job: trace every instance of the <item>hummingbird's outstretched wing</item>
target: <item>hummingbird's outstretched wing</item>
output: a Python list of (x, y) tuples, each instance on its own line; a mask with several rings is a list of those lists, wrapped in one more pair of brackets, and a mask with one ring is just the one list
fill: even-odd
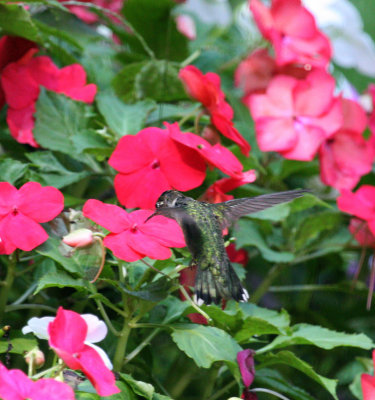
[(227, 228), (239, 218), (245, 215), (257, 212), (271, 207), (278, 204), (288, 202), (296, 198), (300, 197), (309, 192), (309, 190), (294, 190), (290, 191), (280, 192), (257, 196), (256, 197), (235, 199), (221, 203), (213, 204), (214, 208), (214, 213), (217, 209), (217, 217), (221, 223), (223, 229)]

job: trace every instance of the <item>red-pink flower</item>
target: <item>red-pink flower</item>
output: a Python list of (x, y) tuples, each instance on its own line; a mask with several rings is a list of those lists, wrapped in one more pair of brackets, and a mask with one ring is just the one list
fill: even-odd
[(210, 72), (204, 75), (199, 69), (192, 65), (188, 65), (180, 70), (179, 76), (185, 86), (186, 90), (190, 96), (202, 103), (206, 110), (210, 115), (212, 125), (225, 136), (239, 145), (243, 154), (248, 155), (250, 150), (250, 145), (234, 127), (233, 120), (233, 111), (231, 107), (225, 100), (225, 96), (221, 89), (220, 79), (219, 75)]
[(374, 248), (375, 250), (375, 234), (372, 233), (369, 229), (367, 222), (363, 220), (356, 218), (351, 218), (349, 226), (349, 230), (354, 237), (361, 246)]
[(123, 209), (115, 205), (106, 204), (94, 199), (90, 199), (84, 204), (83, 211), (84, 216), (92, 220), (99, 225), (111, 232), (103, 240), (104, 245), (112, 251), (116, 257), (126, 261), (131, 262), (147, 257), (154, 259), (167, 259), (171, 257), (171, 252), (170, 247), (184, 247), (185, 243), (182, 231), (178, 224), (173, 220), (160, 216), (155, 217), (145, 223), (145, 221), (153, 212), (145, 210), (139, 210), (128, 213)]
[[(32, 48), (36, 48), (36, 44), (26, 39), (20, 37), (8, 36), (3, 36), (0, 40), (0, 76), (2, 71), (8, 64), (18, 60), (29, 50)], [(4, 94), (0, 83), (0, 109), (4, 106), (5, 102)]]
[(60, 307), (55, 318), (48, 326), (49, 340), (49, 344), (57, 354), (70, 369), (83, 371), (95, 388), (100, 396), (108, 396), (120, 392), (115, 383), (115, 378), (113, 374), (105, 365), (100, 355), (96, 350), (84, 343), (87, 335), (88, 326), (85, 320), (77, 313), (73, 311), (66, 310)]
[(115, 169), (120, 172), (115, 178), (114, 183), (117, 196), (121, 204), (127, 207), (154, 208), (157, 198), (165, 191), (171, 189), (186, 191), (198, 187), (204, 180), (206, 173), (206, 165), (204, 159), (196, 150), (180, 144), (171, 138), (168, 130), (152, 127), (141, 130), (137, 135), (127, 135), (121, 138), (117, 145), (108, 162)]
[(367, 222), (369, 230), (375, 235), (375, 186), (367, 185), (363, 185), (354, 193), (347, 190), (343, 190), (341, 194), (337, 199), (338, 208), (342, 211), (346, 212), (359, 218)]
[[(363, 396), (363, 400), (373, 400), (375, 397), (375, 377), (371, 375), (367, 374), (362, 374), (361, 377), (361, 381)], [(375, 366), (375, 349), (372, 354), (374, 366)]]
[(251, 392), (248, 390), (254, 379), (255, 375), (255, 368), (254, 359), (255, 351), (250, 349), (246, 349), (237, 353), (237, 360), (239, 367), (241, 375), (245, 388), (242, 394), (241, 398), (247, 400), (256, 400), (257, 398), (256, 394)]
[[(91, 11), (89, 7), (74, 5), (65, 5), (70, 11), (84, 22), (89, 24), (97, 22), (99, 19), (98, 15), (95, 12)], [(95, 5), (108, 10), (114, 13), (120, 13), (123, 5), (124, 0), (84, 0), (81, 2), (91, 3)], [(119, 21), (117, 18), (110, 14), (104, 13), (115, 22)], [(58, 0), (61, 2), (64, 0)]]
[(50, 221), (58, 215), (64, 208), (64, 199), (62, 194), (58, 189), (49, 186), (43, 187), (38, 183), (34, 182), (29, 182), (25, 184), (18, 190), (8, 182), (0, 182), (0, 254), (10, 254), (17, 248), (26, 251), (30, 251), (48, 239), (48, 235), (45, 231), (39, 224)]
[(313, 159), (321, 144), (334, 133), (338, 130), (342, 122), (342, 113), (339, 99), (333, 97), (335, 83), (333, 77), (322, 70), (314, 70), (303, 80), (299, 80), (290, 76), (278, 75), (272, 79), (265, 94), (255, 94), (249, 97), (248, 105), (255, 121), (257, 140), (261, 151), (277, 151), (286, 158), (305, 161), (309, 161)]
[(231, 200), (235, 196), (226, 194), (226, 193), (231, 191), (242, 185), (254, 182), (256, 178), (255, 171), (253, 170), (248, 171), (244, 172), (240, 175), (235, 177), (223, 178), (213, 183), (205, 192), (202, 196), (201, 200), (213, 203), (217, 203), (226, 201)]
[(319, 151), (320, 165), (320, 173), (322, 181), (326, 184), (341, 190), (346, 189), (350, 190), (354, 188), (362, 176), (370, 172), (375, 158), (375, 139), (373, 134), (369, 140), (365, 140), (362, 135), (366, 127), (367, 119), (365, 112), (356, 101), (341, 98), (343, 120), (342, 127), (327, 140), (322, 144)]
[(32, 57), (39, 50), (32, 48), (18, 60), (7, 65), (4, 69), (1, 76), (1, 84), (4, 92), (6, 103), (8, 104), (7, 121), (12, 136), (21, 143), (26, 143), (35, 147), (39, 147), (33, 136), (35, 105), (40, 93), (40, 86), (57, 93), (61, 93), (75, 100), (90, 103), (93, 101), (97, 90), (95, 84), (86, 84), (86, 74), (82, 66), (78, 64), (75, 64), (59, 69), (48, 56)]
[(236, 263), (240, 264), (244, 267), (246, 266), (249, 260), (249, 258), (248, 254), (246, 250), (242, 249), (237, 250), (234, 243), (230, 243), (226, 248), (226, 251), (228, 255), (230, 261)]
[(273, 0), (270, 9), (259, 0), (250, 0), (250, 8), (254, 16), (256, 22), (263, 36), (273, 44), (276, 55), (276, 61), (278, 65), (283, 65), (292, 63), (307, 64), (318, 67), (326, 67), (331, 57), (331, 47), (328, 38), (318, 30), (313, 15), (304, 7), (303, 7), (300, 0)]
[(4, 365), (0, 363), (0, 399), (5, 400), (74, 400), (75, 396), (71, 387), (64, 383), (51, 378), (44, 378), (34, 381), (27, 377), (25, 373), (17, 369), (8, 370)]
[(370, 94), (372, 101), (372, 108), (371, 115), (370, 113), (368, 124), (369, 122), (369, 127), (372, 133), (375, 135), (375, 86), (374, 84), (370, 84), (368, 88), (368, 93)]

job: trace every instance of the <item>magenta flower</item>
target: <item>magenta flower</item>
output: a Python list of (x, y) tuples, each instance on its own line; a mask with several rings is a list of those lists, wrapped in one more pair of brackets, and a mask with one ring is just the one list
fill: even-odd
[(49, 341), (50, 346), (70, 369), (83, 371), (93, 385), (100, 396), (108, 396), (120, 392), (115, 383), (115, 378), (112, 372), (107, 368), (98, 352), (90, 346), (85, 343), (88, 330), (88, 326), (85, 320), (77, 313), (73, 311), (65, 310), (60, 307), (54, 320), (48, 325)]
[(129, 208), (137, 207), (144, 208), (154, 208), (157, 198), (165, 191), (171, 189), (186, 191), (198, 187), (204, 180), (206, 173), (206, 165), (204, 160), (196, 150), (181, 145), (172, 140), (168, 130), (152, 127), (141, 130), (137, 135), (126, 135), (120, 139), (108, 162), (115, 169), (120, 172), (115, 178), (114, 183), (117, 196), (121, 204)]
[(318, 30), (313, 15), (302, 5), (300, 0), (273, 0), (270, 9), (259, 0), (250, 0), (250, 9), (263, 36), (273, 44), (276, 55), (276, 64), (283, 65), (292, 63), (307, 64), (318, 67), (326, 67), (331, 57), (331, 47), (328, 38)]
[(0, 254), (10, 254), (17, 248), (26, 251), (30, 251), (41, 244), (48, 239), (48, 235), (45, 231), (39, 224), (50, 221), (58, 215), (64, 208), (64, 199), (62, 194), (58, 189), (49, 186), (43, 187), (38, 183), (34, 182), (29, 182), (25, 184), (18, 190), (8, 182), (0, 182)]
[(248, 390), (252, 383), (254, 379), (255, 375), (255, 370), (254, 359), (255, 351), (250, 349), (246, 349), (237, 353), (237, 360), (239, 367), (241, 375), (245, 388), (241, 397), (247, 400), (256, 400), (257, 398), (256, 394), (251, 392)]
[(343, 190), (341, 194), (337, 199), (338, 208), (342, 211), (346, 212), (359, 218), (367, 222), (369, 230), (375, 235), (375, 187), (370, 185), (363, 185), (354, 193), (347, 190)]
[(18, 142), (28, 144), (35, 147), (39, 147), (38, 143), (35, 141), (32, 130), (35, 122), (34, 115), (36, 111), (35, 105), (40, 93), (40, 86), (57, 93), (61, 93), (75, 100), (89, 103), (93, 102), (97, 89), (95, 84), (86, 84), (86, 74), (82, 66), (78, 64), (75, 64), (59, 69), (48, 56), (33, 57), (38, 50), (35, 48), (31, 48), (18, 60), (8, 64), (1, 73), (1, 83), (7, 105), (8, 103), (7, 121), (11, 134)]
[(186, 90), (190, 96), (202, 103), (210, 116), (212, 125), (225, 136), (238, 144), (243, 154), (248, 155), (251, 148), (249, 144), (235, 128), (232, 121), (233, 117), (233, 111), (231, 107), (225, 100), (225, 96), (221, 89), (220, 79), (219, 75), (210, 72), (204, 75), (198, 68), (192, 65), (188, 65), (180, 70), (179, 76), (185, 86)]
[(333, 77), (322, 70), (313, 70), (305, 80), (299, 80), (290, 76), (278, 75), (272, 79), (265, 94), (255, 94), (249, 97), (248, 105), (255, 121), (257, 140), (261, 151), (276, 151), (286, 158), (305, 161), (309, 161), (313, 159), (321, 144), (338, 130), (342, 122), (342, 113), (339, 99), (333, 97), (335, 83)]
[(5, 366), (0, 363), (0, 399), (5, 400), (74, 400), (75, 396), (71, 387), (64, 383), (50, 378), (44, 378), (34, 381), (27, 377), (25, 373), (18, 369), (8, 370)]
[(153, 212), (145, 210), (139, 210), (128, 213), (123, 209), (115, 205), (106, 204), (94, 199), (90, 199), (84, 204), (83, 211), (84, 216), (92, 220), (106, 229), (111, 232), (103, 240), (104, 245), (112, 251), (116, 257), (126, 261), (131, 262), (147, 257), (154, 259), (167, 259), (171, 257), (171, 252), (170, 247), (184, 247), (185, 243), (182, 231), (177, 223), (173, 220), (158, 215), (146, 223), (144, 222)]
[(367, 222), (357, 218), (351, 218), (349, 226), (349, 230), (354, 237), (361, 246), (374, 248), (375, 250), (375, 234), (372, 233), (369, 229)]
[(341, 190), (346, 189), (350, 190), (354, 188), (362, 176), (370, 172), (375, 158), (375, 138), (373, 134), (369, 140), (365, 140), (362, 135), (367, 125), (367, 118), (365, 112), (356, 101), (341, 98), (343, 121), (342, 126), (327, 140), (322, 144), (319, 150), (321, 180), (326, 184)]
[[(363, 400), (373, 400), (375, 397), (375, 377), (372, 375), (366, 374), (362, 374), (361, 377), (361, 383), (363, 395)], [(374, 365), (375, 367), (375, 351), (373, 351), (372, 356)]]

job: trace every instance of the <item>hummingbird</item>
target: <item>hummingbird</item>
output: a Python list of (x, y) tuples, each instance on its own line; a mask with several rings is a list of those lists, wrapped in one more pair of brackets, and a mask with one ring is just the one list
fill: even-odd
[(199, 305), (213, 303), (217, 304), (223, 299), (233, 299), (237, 301), (247, 302), (249, 298), (248, 292), (242, 285), (227, 256), (222, 232), (242, 216), (260, 211), (281, 203), (288, 202), (305, 194), (308, 190), (295, 190), (262, 195), (254, 197), (241, 198), (219, 203), (200, 202), (175, 190), (167, 190), (161, 194), (156, 203), (156, 211), (148, 217), (146, 221), (157, 215), (161, 215), (175, 220), (182, 229), (187, 246), (192, 256), (191, 266), (197, 265), (197, 274), (195, 280), (195, 302)]

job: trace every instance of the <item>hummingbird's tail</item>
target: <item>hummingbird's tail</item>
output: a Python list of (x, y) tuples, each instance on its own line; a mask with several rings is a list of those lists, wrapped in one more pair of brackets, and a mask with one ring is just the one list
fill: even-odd
[(195, 281), (195, 300), (198, 305), (206, 304), (208, 305), (212, 303), (219, 304), (222, 299), (233, 299), (237, 301), (247, 302), (249, 298), (249, 295), (246, 289), (244, 289), (240, 281), (229, 260), (228, 259), (220, 266), (220, 270), (217, 269), (207, 268), (203, 270), (199, 267), (198, 269)]

